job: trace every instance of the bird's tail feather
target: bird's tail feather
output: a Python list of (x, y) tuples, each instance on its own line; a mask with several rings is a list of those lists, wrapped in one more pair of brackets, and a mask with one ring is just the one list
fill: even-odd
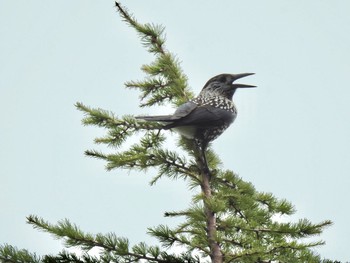
[(143, 120), (148, 121), (152, 121), (169, 122), (174, 121), (174, 119), (172, 115), (160, 115), (156, 116), (137, 116), (134, 118)]

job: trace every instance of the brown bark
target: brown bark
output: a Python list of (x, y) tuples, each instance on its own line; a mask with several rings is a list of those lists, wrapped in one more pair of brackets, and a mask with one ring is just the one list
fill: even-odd
[[(216, 236), (217, 230), (215, 213), (211, 210), (206, 201), (212, 197), (212, 191), (210, 182), (211, 180), (211, 176), (209, 168), (207, 167), (207, 163), (205, 157), (206, 156), (201, 156), (202, 158), (197, 159), (197, 163), (201, 170), (201, 189), (204, 196), (205, 196), (204, 201), (204, 211), (206, 219), (207, 233), (208, 242), (209, 244), (211, 261), (214, 263), (223, 263), (223, 255), (220, 246), (216, 240)], [(204, 155), (204, 151), (200, 154)]]

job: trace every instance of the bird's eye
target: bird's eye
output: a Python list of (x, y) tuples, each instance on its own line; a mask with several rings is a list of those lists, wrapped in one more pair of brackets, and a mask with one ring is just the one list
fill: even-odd
[(226, 82), (226, 76), (222, 75), (219, 79), (220, 82)]

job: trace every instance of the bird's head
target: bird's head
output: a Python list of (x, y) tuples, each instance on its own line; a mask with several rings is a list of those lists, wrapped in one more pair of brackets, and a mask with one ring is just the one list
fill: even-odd
[(201, 92), (202, 95), (206, 94), (204, 95), (214, 94), (218, 96), (223, 96), (231, 100), (237, 88), (252, 88), (257, 87), (252, 85), (234, 83), (235, 80), (251, 75), (255, 74), (253, 73), (241, 73), (239, 74), (221, 74), (214, 77), (207, 81), (207, 82), (204, 86)]

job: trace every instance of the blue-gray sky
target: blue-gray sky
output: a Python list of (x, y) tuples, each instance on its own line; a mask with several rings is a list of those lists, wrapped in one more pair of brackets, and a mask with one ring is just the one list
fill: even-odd
[[(123, 82), (140, 79), (144, 76), (139, 69), (142, 64), (148, 63), (153, 59), (142, 47), (135, 32), (121, 21), (115, 10), (113, 1), (33, 1), (5, 0), (0, 2), (0, 111), (2, 115), (0, 127), (0, 243), (8, 243), (43, 254), (61, 251), (61, 244), (46, 234), (38, 232), (25, 223), (25, 216), (35, 214), (53, 222), (67, 217), (88, 232), (113, 232), (130, 238), (132, 242), (144, 241), (156, 242), (145, 234), (147, 228), (162, 223), (175, 224), (162, 216), (164, 211), (185, 208), (191, 197), (185, 183), (163, 180), (153, 187), (148, 186), (153, 171), (147, 174), (123, 171), (106, 172), (102, 161), (87, 158), (83, 156), (84, 149), (99, 148), (92, 144), (93, 139), (102, 134), (101, 130), (80, 125), (82, 114), (74, 108), (74, 102), (81, 101), (88, 105), (110, 110), (119, 115), (151, 113), (156, 110), (138, 108), (138, 92), (123, 89)], [(226, 168), (234, 170), (244, 179), (253, 183), (259, 191), (273, 192), (278, 198), (285, 198), (295, 205), (298, 213), (290, 219), (307, 218), (316, 223), (329, 218), (335, 223), (320, 237), (328, 243), (316, 250), (324, 257), (345, 261), (350, 259), (348, 244), (350, 213), (348, 207), (350, 158), (349, 83), (350, 61), (350, 2), (345, 0), (322, 1), (318, 0), (300, 1), (271, 0), (267, 1), (155, 1), (123, 1), (140, 22), (154, 22), (166, 26), (167, 48), (178, 55), (193, 90), (198, 93), (207, 79), (219, 73), (256, 72), (255, 76), (245, 79), (245, 83), (258, 85), (258, 89), (238, 91), (234, 99), (240, 113), (235, 122), (213, 145), (220, 155)]]

